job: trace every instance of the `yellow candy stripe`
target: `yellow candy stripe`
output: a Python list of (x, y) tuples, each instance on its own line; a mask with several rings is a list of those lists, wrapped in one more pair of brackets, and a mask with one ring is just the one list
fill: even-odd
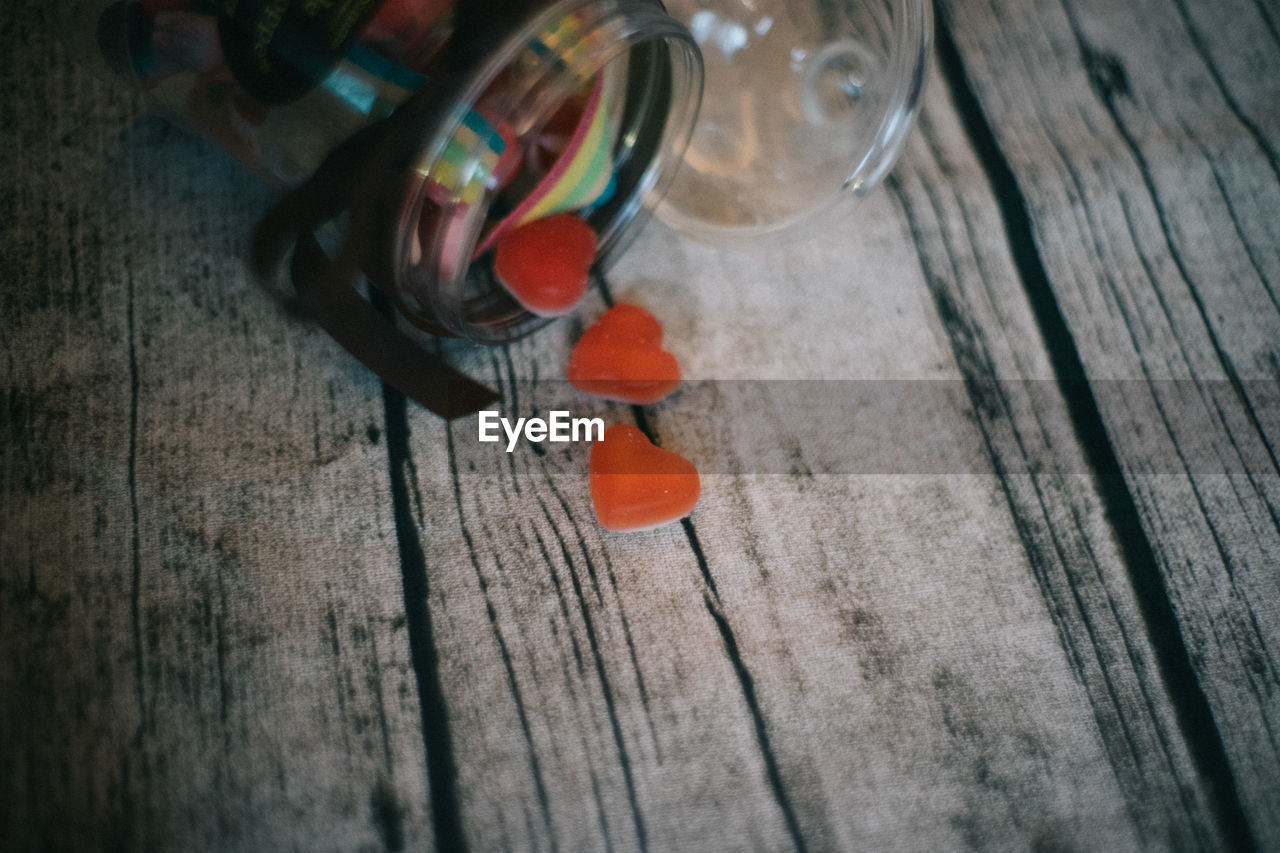
[(612, 140), (607, 132), (610, 124), (605, 105), (603, 78), (607, 75), (597, 75), (596, 83), (584, 109), (584, 118), (591, 117), (584, 133), (579, 129), (569, 146), (544, 180), (530, 195), (525, 204), (532, 203), (523, 213), (517, 213), (516, 224), (524, 224), (534, 219), (587, 205), (594, 201), (607, 189), (611, 175), (611, 154)]

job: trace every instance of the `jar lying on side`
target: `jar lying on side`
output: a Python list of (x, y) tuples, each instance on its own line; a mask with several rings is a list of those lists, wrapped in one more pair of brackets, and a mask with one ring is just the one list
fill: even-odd
[[(63, 0), (85, 55), (95, 55), (286, 193), (260, 226), (256, 248), (259, 268), (284, 260), (293, 248), (294, 282), (302, 292), (314, 280), (317, 321), (385, 379), (425, 403), (413, 377), (444, 367), (404, 363), (425, 355), (396, 338), (393, 326), (369, 319), (368, 302), (353, 299), (366, 275), (411, 322), (430, 332), (492, 343), (511, 339), (545, 322), (504, 289), (493, 274), (493, 247), (505, 231), (566, 210), (587, 221), (598, 240), (595, 266), (604, 268), (666, 196), (661, 215), (678, 229), (704, 239), (762, 236), (808, 226), (874, 186), (896, 158), (918, 105), (933, 27), (928, 0), (628, 0)], [(337, 236), (327, 254), (314, 245), (317, 231)], [(709, 91), (699, 119), (704, 78)]]
[(402, 111), (397, 138), (360, 152), (367, 159), (376, 150), (380, 161), (364, 164), (359, 192), (377, 195), (380, 211), (359, 225), (379, 230), (366, 238), (376, 256), (360, 259), (408, 317), (431, 331), (495, 343), (534, 329), (542, 321), (495, 284), (488, 259), (497, 236), (516, 225), (559, 211), (576, 211), (596, 232), (602, 257), (617, 251), (640, 225), (678, 164), (696, 117), (702, 82), (701, 58), (688, 32), (668, 16), (656, 0), (580, 0), (452, 3), (448, 0), (141, 0), (77, 5), (80, 19), (89, 21), (98, 52), (113, 70), (132, 79), (169, 112), (207, 136), (263, 177), (287, 189), (305, 183), (349, 139)]

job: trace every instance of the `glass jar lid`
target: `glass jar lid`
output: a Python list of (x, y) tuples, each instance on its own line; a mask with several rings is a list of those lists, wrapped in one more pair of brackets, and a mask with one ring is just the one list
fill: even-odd
[(669, 14), (686, 26), (699, 46), (705, 71), (705, 85), (700, 112), (681, 167), (657, 211), (658, 217), (677, 230), (706, 241), (758, 236), (809, 223), (845, 199), (860, 197), (879, 181), (893, 163), (913, 119), (925, 77), (932, 32), (930, 0), (664, 0)]

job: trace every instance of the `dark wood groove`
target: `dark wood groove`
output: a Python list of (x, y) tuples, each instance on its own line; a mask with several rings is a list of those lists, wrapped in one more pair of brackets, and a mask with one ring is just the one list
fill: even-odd
[[(1212, 394), (1206, 400), (1204, 387), (1197, 381), (1196, 390), (1206, 408), (1212, 405), (1222, 423), (1223, 429), (1228, 435), (1259, 498), (1267, 508), (1273, 522), (1280, 526), (1275, 509), (1265, 492), (1260, 489), (1230, 432), (1220, 407)], [(1233, 562), (1224, 547), (1193, 476), (1190, 484), (1202, 515), (1211, 532), (1228, 576), (1234, 582), (1235, 572)], [(1129, 236), (1134, 245), (1138, 260), (1149, 280), (1156, 281), (1155, 272), (1146, 254), (1141, 250), (1129, 204), (1122, 197), (1120, 203)], [(1279, 471), (1274, 453), (1243, 389), (1237, 377), (1231, 385), (1267, 451), (1273, 467)], [(1173, 427), (1160, 397), (1153, 390), (1152, 397), (1165, 432), (1173, 436)], [(1138, 348), (1138, 342), (1132, 331), (1132, 321), (1122, 306), (1119, 310), (1125, 317), (1125, 325), (1133, 345)], [(1167, 318), (1172, 323), (1172, 315), (1160, 291), (1156, 287), (1155, 296)], [(1176, 443), (1174, 450), (1182, 467), (1190, 473), (1193, 469)], [(1186, 362), (1191, 361), (1180, 341), (1179, 350)], [(1146, 380), (1152, 381), (1144, 362), (1142, 369)], [(1230, 364), (1226, 363), (1229, 375), (1231, 375)]]
[(1048, 352), (1074, 428), (1095, 477), (1106, 516), (1116, 536), (1160, 670), (1193, 761), (1208, 789), (1220, 832), (1236, 850), (1249, 851), (1256, 849), (1219, 731), (1207, 697), (1198, 680), (1149, 539), (1113, 448), (1065, 317), (1057, 303), (1035, 240), (1029, 209), (1011, 167), (1000, 148), (969, 79), (944, 15), (938, 16), (937, 43), (942, 75), (969, 142), (976, 152), (997, 202), (1014, 262)]
[(1262, 18), (1273, 41), (1280, 47), (1280, 29), (1271, 9), (1269, 9), (1265, 0), (1255, 0), (1255, 4)]
[[(1049, 513), (1040, 476), (1032, 476), (1031, 480), (1035, 493), (1040, 515), (1045, 520), (1059, 564), (1068, 568), (1063, 574), (1084, 627), (1108, 696), (1133, 761), (1140, 762), (1141, 753), (1136, 744), (1110, 670), (1102, 659), (1098, 633), (1089, 609), (1084, 603), (1076, 573), (1072, 571), (1056, 527), (1048, 522)], [(1128, 627), (1116, 608), (1116, 603), (1107, 586), (1088, 536), (1083, 534), (1077, 507), (1073, 504), (1070, 509), (1075, 529), (1081, 532), (1080, 541), (1088, 555), (1100, 589), (1106, 594), (1107, 604), (1132, 670), (1137, 673), (1144, 667), (1133, 647)], [(1043, 559), (1038, 555), (1039, 547), (1025, 528), (1008, 485), (1003, 463), (988, 439), (985, 419), (979, 418), (978, 423), (984, 434), (993, 463), (996, 467), (1015, 520), (1015, 526), (1038, 575), (1046, 571)], [(1139, 678), (1135, 680), (1160, 743), (1165, 764), (1173, 773), (1174, 762), (1163, 726), (1159, 725), (1154, 706), (1145, 681)], [(915, 216), (911, 209), (911, 203), (895, 179), (889, 186), (902, 207), (923, 265), (928, 265)], [(964, 337), (979, 343), (982, 353), (982, 377), (995, 378), (996, 372), (981, 331), (964, 322)], [(920, 132), (935, 161), (941, 164), (943, 159), (931, 128), (921, 116)], [(970, 244), (975, 246), (979, 244), (978, 236), (963, 201), (957, 197), (956, 203), (961, 215)], [(989, 272), (985, 267), (980, 253), (975, 253), (974, 261), (988, 296), (994, 299), (989, 286)], [(943, 222), (943, 216), (934, 196), (932, 186), (925, 182), (924, 189), (932, 204), (937, 222)], [(1177, 785), (1177, 791), (1184, 810), (1190, 816), (1194, 812), (1185, 787)], [(1069, 160), (1059, 149), (1059, 153), (1080, 194), (1082, 186), (1079, 177)], [(1033, 470), (1021, 436), (1015, 430), (1014, 437), (1027, 470)], [(1073, 647), (1065, 649), (1075, 663), (1077, 672), (1083, 683), (1087, 683), (1086, 674)], [(1104, 729), (1109, 728), (1101, 709), (1093, 698), (1091, 691), (1087, 691), (1096, 718)], [(955, 324), (961, 319), (955, 315), (952, 322), (946, 324), (954, 352), (957, 344)], [(954, 258), (945, 229), (941, 229), (941, 238), (950, 258)], [(1045, 578), (1037, 577), (1047, 601), (1052, 595)], [(1198, 822), (1191, 821), (1203, 847), (1210, 842), (1202, 836)], [(1091, 208), (1081, 195), (1081, 203), (1091, 221)], [(1043, 428), (1040, 409), (1034, 409), (1037, 424)], [(1065, 640), (1065, 623), (1059, 629), (1060, 642)], [(952, 259), (952, 272), (959, 276)], [(957, 353), (957, 360), (963, 362), (962, 354)], [(1104, 741), (1104, 747), (1110, 750), (1109, 742)], [(1096, 229), (1088, 228), (1089, 233), (1096, 233)], [(942, 294), (935, 290), (935, 299)], [(1009, 418), (1007, 404), (1004, 411)], [(926, 280), (930, 276), (926, 267)], [(1007, 402), (1002, 395), (1001, 403)]]
[[(1234, 563), (1213, 520), (1200, 489), (1193, 477), (1189, 477), (1188, 482), (1197, 506), (1206, 524), (1225, 573), (1235, 595), (1239, 595), (1235, 583), (1235, 570)], [(1172, 426), (1165, 408), (1158, 395), (1153, 393), (1152, 398), (1164, 429), (1167, 433), (1172, 434)], [(1252, 610), (1246, 607), (1251, 623), (1250, 631), (1254, 634), (1255, 642), (1250, 648), (1267, 648)], [(1121, 198), (1121, 206), (1131, 240), (1137, 245), (1137, 238), (1129, 205)], [(1155, 274), (1145, 254), (1138, 248), (1137, 255), (1145, 273), (1154, 281)], [(1191, 472), (1191, 468), (1184, 455), (1180, 446), (1175, 444), (1173, 450), (1184, 469)], [(1271, 505), (1265, 494), (1260, 491), (1258, 493), (1266, 505), (1274, 521), (1276, 517)], [(1244, 659), (1253, 655), (1246, 655), (1233, 631), (1233, 641)], [(1203, 388), (1198, 383), (1196, 387), (1205, 406), (1210, 405), (1210, 400), (1205, 400)], [(1263, 699), (1251, 682), (1250, 687), (1261, 708)], [(1212, 402), (1221, 418), (1222, 414), (1215, 398)], [(1126, 327), (1132, 336), (1131, 324), (1126, 315)], [(1274, 674), (1276, 667), (1274, 660), (1268, 660)], [(1157, 297), (1167, 314), (1167, 309), (1157, 291)], [(1263, 722), (1270, 734), (1270, 727), (1264, 715)], [(1249, 474), (1250, 481), (1256, 486), (1251, 474)], [(1271, 741), (1275, 746), (1275, 738), (1271, 736)], [(1278, 681), (1273, 674), (1272, 682)], [(1146, 376), (1146, 367), (1144, 363), (1143, 370)], [(1137, 347), (1137, 341), (1133, 340), (1133, 345)], [(1244, 469), (1248, 472), (1247, 464)]]
[[(457, 466), (453, 424), (446, 425), (446, 438), (452, 489), (459, 526), (473, 571), (475, 575), (485, 606), (485, 610), (491, 633), (497, 645), (506, 680), (513, 702), (526, 746), (535, 788), (545, 826), (552, 839), (549, 797), (546, 789), (527, 711), (515, 672), (509, 648), (498, 624), (497, 614), (489, 592), (489, 583), (481, 568), (474, 541), (464, 515), (461, 498), (461, 482)], [(501, 565), (495, 553), (494, 560), (501, 572)]]
[[(533, 740), (532, 729), (521, 689), (518, 684), (510, 652), (498, 624), (497, 614), (489, 595), (487, 583), (479, 571), (478, 559), (470, 548), (470, 537), (467, 536), (468, 546), (480, 585), (492, 634), (497, 643), (523, 736), (527, 747), (537, 797), (544, 825), (553, 850), (557, 849), (550, 812), (550, 802), (537, 751)], [(455, 480), (454, 488), (459, 504), (459, 517), (461, 521), (460, 486)], [(499, 573), (503, 572), (502, 564), (495, 553), (494, 560)], [(454, 451), (450, 440), (450, 455)]]
[(593, 767), (588, 769), (598, 819), (606, 853), (612, 853), (614, 848), (611, 834), (609, 830), (608, 822), (598, 778)]
[[(1172, 777), (1176, 774), (1175, 760), (1168, 733), (1157, 715), (1156, 703), (1145, 678), (1136, 678), (1135, 682), (1148, 716), (1152, 721), (1152, 729), (1160, 745), (1161, 756)], [(1130, 629), (1119, 613), (1113, 596), (1107, 591), (1107, 604), (1118, 630), (1129, 665), (1135, 673), (1145, 670), (1145, 663), (1139, 657), (1134, 647)], [(1185, 785), (1177, 784), (1175, 788), (1179, 802), (1189, 817), (1194, 811), (1191, 794)], [(1204, 830), (1199, 821), (1191, 820), (1190, 823), (1197, 836), (1201, 849), (1211, 849), (1216, 846), (1213, 839), (1205, 837)], [(1088, 552), (1100, 585), (1105, 589), (1101, 568), (1087, 536), (1081, 541)], [(1070, 511), (1077, 528), (1081, 527), (1077, 509), (1073, 506)], [(1140, 752), (1134, 756), (1137, 764), (1141, 763)]]
[[(326, 624), (330, 649), (330, 654), (333, 659), (331, 663), (332, 690), (337, 707), (339, 718), (348, 719), (348, 711), (346, 699), (346, 685), (343, 676), (341, 649), (338, 639), (336, 615), (331, 606), (326, 613)], [(351, 753), (351, 733), (345, 726), (341, 732), (344, 752)]]
[(1273, 284), (1264, 271), (1253, 246), (1245, 235), (1233, 201), (1214, 158), (1205, 146), (1183, 120), (1179, 119), (1179, 128), (1188, 139), (1192, 140), (1197, 149), (1208, 165), (1216, 186), (1224, 204), (1233, 229), (1245, 251), (1251, 267), (1262, 285), (1275, 309), (1280, 313), (1280, 299)]
[(804, 853), (808, 848), (789, 796), (768, 735), (768, 726), (755, 693), (754, 681), (742, 658), (734, 634), (717, 602), (709, 594), (704, 598), (708, 611), (717, 627), (729, 659), (734, 667), (751, 715), (757, 741), (765, 761), (765, 768), (770, 787), (782, 813), (789, 836), (796, 850)]
[[(586, 768), (590, 780), (597, 821), (607, 853), (613, 851), (613, 843), (598, 777), (593, 764), (586, 761)], [(574, 678), (571, 676), (565, 656), (560, 654), (561, 669), (566, 689), (574, 703), (575, 712), (579, 710), (577, 692), (574, 688)], [(589, 749), (583, 726), (577, 726), (578, 740), (585, 754)], [(559, 634), (554, 621), (551, 621), (552, 638), (558, 638)], [(580, 680), (584, 673), (579, 659), (577, 671)], [(572, 638), (572, 629), (566, 619), (566, 630)], [(544, 548), (543, 553), (548, 565), (552, 563)], [(579, 722), (582, 717), (577, 714)]]
[[(1168, 253), (1178, 272), (1195, 307), (1211, 346), (1254, 429), (1267, 446), (1274, 471), (1280, 474), (1280, 463), (1236, 369), (1211, 321), (1208, 309), (1196, 287), (1194, 280), (1175, 244), (1167, 212), (1161, 202), (1148, 160), (1116, 106), (1114, 89), (1106, 87), (1095, 87), (1096, 93), (1133, 158), (1155, 213)], [(1106, 63), (1097, 59), (1101, 55), (1088, 41), (1069, 4), (1063, 1), (1064, 12), (1070, 25), (1085, 66), (1092, 66)], [(1154, 290), (1166, 315), (1172, 318), (1159, 287)]]
[[(636, 680), (636, 685), (642, 708), (658, 760), (661, 761), (661, 754), (650, 706), (648, 692), (638, 660), (638, 656), (624, 604), (618, 590), (612, 564), (606, 551), (603, 555), (605, 574), (613, 591), (617, 605), (620, 624), (622, 628), (624, 641)], [(595, 587), (598, 605), (604, 607), (603, 600), (594, 563), (587, 552), (586, 540), (582, 531), (570, 513), (568, 503), (552, 481), (548, 478), (548, 487), (556, 496), (577, 537), (584, 563)]]
[(366, 631), (369, 638), (370, 660), (372, 673), (371, 684), (375, 700), (382, 745), (384, 762), (389, 775), (393, 769), (394, 765), (394, 757), (390, 742), (390, 736), (384, 696), (382, 686), (382, 670), (374, 632), (368, 616), (366, 616)]
[(792, 805), (770, 739), (768, 725), (756, 694), (754, 679), (744, 661), (734, 633), (720, 604), (704, 553), (691, 520), (685, 517), (681, 523), (706, 585), (704, 604), (718, 631), (727, 657), (733, 667), (752, 721), (757, 744), (762, 756), (770, 789), (784, 819), (789, 837), (798, 853), (805, 853), (807, 846), (798, 818)]
[[(604, 608), (603, 594), (594, 564), (590, 558), (585, 545), (586, 539), (574, 516), (568, 503), (551, 478), (546, 478), (547, 487), (555, 497), (571, 528), (578, 544), (584, 567), (591, 584), (597, 606)], [(563, 546), (565, 541), (557, 535), (557, 537)], [(568, 561), (568, 553), (566, 549), (565, 557)]]
[[(1266, 489), (1260, 484), (1251, 467), (1247, 464), (1242, 464), (1242, 469), (1254, 491), (1255, 495), (1262, 500), (1273, 525), (1280, 531), (1280, 511), (1270, 499)], [(1244, 463), (1246, 456), (1244, 450), (1236, 439), (1236, 433), (1231, 427), (1217, 397), (1213, 396), (1212, 401), (1216, 412), (1231, 446), (1237, 457)], [(1244, 499), (1236, 485), (1235, 479), (1231, 477), (1230, 481), (1234, 495), (1240, 504), (1244, 505)]]
[(458, 794), (457, 768), (450, 731), (450, 723), (439, 671), (439, 657), (435, 642), (429, 603), (430, 588), (425, 557), (411, 508), (410, 491), (412, 457), (405, 397), (398, 391), (384, 384), (383, 395), (388, 471), (400, 565), (410, 657), (416, 678), (433, 826), (437, 851), (467, 851)]
[[(637, 650), (635, 645), (626, 611), (625, 603), (619, 590), (612, 562), (606, 550), (602, 554), (605, 576), (613, 592), (617, 607), (624, 640), (636, 679), (636, 686), (655, 750), (657, 761), (661, 763), (661, 751), (651, 710), (648, 692), (643, 673), (639, 663)], [(586, 558), (586, 540), (582, 539), (582, 549)]]
[[(131, 741), (139, 762), (138, 774), (141, 790), (141, 850), (150, 849), (151, 786), (150, 765), (143, 739), (150, 730), (145, 684), (144, 650), (141, 605), (142, 568), (140, 518), (137, 484), (138, 436), (140, 393), (140, 379), (138, 362), (134, 278), (130, 269), (126, 274), (126, 324), (129, 389), (129, 412), (127, 462), (127, 486), (130, 520), (130, 574), (129, 605), (134, 659), (133, 671), (139, 720)], [(134, 812), (132, 788), (125, 785), (125, 812)]]
[(585, 676), (583, 657), (575, 634), (571, 629), (571, 622), (567, 602), (560, 579), (554, 569), (554, 564), (544, 540), (535, 528), (533, 532), (543, 561), (547, 568), (559, 604), (561, 616), (564, 621), (576, 667), (579, 677)]
[[(1024, 510), (1012, 487), (1003, 453), (998, 449), (988, 416), (980, 413), (996, 401), (1001, 409), (995, 417), (1012, 422), (1007, 399), (999, 393), (994, 401), (976, 383), (995, 376), (995, 369), (982, 332), (967, 321), (943, 286), (945, 279), (937, 274), (926, 250), (917, 212), (897, 177), (890, 175), (885, 188), (897, 199), (917, 250), (923, 276), (935, 300), (955, 358), (977, 412), (976, 423), (1041, 596), (1055, 628), (1059, 644), (1082, 685), (1093, 716), (1103, 735), (1103, 746), (1117, 770), (1120, 762), (1107, 735), (1117, 720), (1129, 757), (1138, 762), (1140, 754), (1109, 670), (1100, 656), (1102, 647), (1073, 573), (1069, 569), (1062, 572), (1076, 612), (1087, 636), (1085, 651), (1093, 651), (1093, 661), (1101, 675), (1112, 714), (1096, 700), (1082, 651), (1070, 635), (1069, 620), (1050, 581), (1051, 563), (1023, 514)], [(1031, 476), (1039, 515), (1048, 529), (1056, 561), (1065, 568), (1070, 565), (1054, 526), (1048, 522), (1048, 511), (1039, 476)], [(940, 236), (954, 279), (960, 279), (954, 252), (945, 229), (940, 229)], [(921, 181), (937, 223), (945, 219), (930, 183)], [(1022, 437), (1016, 430), (1012, 433), (1024, 470), (1033, 470)], [(923, 121), (920, 132), (936, 161), (940, 159), (927, 124)], [(971, 244), (977, 245), (972, 225), (961, 201), (957, 199)], [(1121, 626), (1131, 665), (1138, 667), (1126, 634)], [(1191, 807), (1179, 785), (1184, 809), (1191, 815)], [(979, 258), (975, 258), (980, 275), (987, 279)], [(1130, 800), (1128, 806), (1132, 815), (1137, 804)], [(1094, 568), (1101, 582), (1100, 568), (1094, 559)], [(1119, 624), (1119, 616), (1112, 606), (1112, 613)], [(1153, 710), (1147, 697), (1148, 711)], [(1082, 537), (1087, 549), (1088, 538)]]
[[(574, 569), (567, 542), (560, 536), (546, 505), (539, 496), (539, 504), (552, 530), (556, 532), (557, 538), (574, 593), (577, 599), (597, 677), (600, 683), (624, 781), (639, 846), (642, 851), (647, 849), (647, 831), (639, 804), (630, 760), (617, 711), (611, 686), (587, 601), (578, 573)], [(549, 479), (548, 484), (564, 510), (568, 514), (568, 504)], [(580, 544), (584, 541), (579, 537)]]
[[(1049, 137), (1050, 143), (1065, 166), (1083, 208), (1088, 227), (1081, 230), (1089, 235), (1096, 255), (1106, 268), (1104, 252), (1098, 236), (1103, 230), (1093, 215), (1093, 208), (1086, 200), (1083, 182), (1075, 166), (1055, 138)], [(1121, 194), (1118, 199), (1126, 224), (1129, 240), (1148, 280), (1153, 282), (1158, 280), (1144, 252), (1134, 227), (1132, 213), (1127, 200)], [(1104, 277), (1116, 300), (1117, 310), (1125, 317), (1125, 329), (1135, 351), (1141, 351), (1141, 346), (1134, 333), (1133, 320), (1120, 297), (1119, 286), (1107, 268)], [(1280, 514), (1266, 494), (1259, 486), (1250, 467), (1246, 464), (1243, 468), (1259, 496), (1263, 501), (1274, 524), (1280, 529)], [(1215, 166), (1213, 171), (1238, 235), (1248, 251), (1255, 268), (1261, 277), (1252, 251), (1240, 230), (1235, 213)], [(1157, 288), (1156, 296), (1167, 319), (1172, 323), (1172, 319), (1162, 295)], [(1274, 467), (1276, 464), (1275, 455), (1266, 436), (1260, 435), (1269, 452)], [(1156, 401), (1167, 432), (1170, 424), (1157, 398)], [(1225, 427), (1226, 419), (1214, 398), (1214, 405)], [(1188, 357), (1185, 348), (1179, 339), (1178, 346), (1185, 361)], [(1148, 382), (1153, 381), (1144, 363), (1141, 368)], [(1226, 428), (1233, 445), (1237, 446), (1232, 432)], [(1267, 291), (1274, 301), (1275, 297), (1268, 286)]]

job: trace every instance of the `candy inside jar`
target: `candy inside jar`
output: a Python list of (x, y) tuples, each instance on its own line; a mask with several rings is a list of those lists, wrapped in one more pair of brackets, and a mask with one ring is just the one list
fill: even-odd
[(270, 181), (288, 189), (344, 173), (349, 201), (331, 218), (349, 243), (358, 243), (359, 265), (409, 319), (428, 330), (496, 343), (523, 334), (545, 321), (499, 284), (492, 271), (493, 248), (504, 234), (540, 218), (570, 212), (587, 222), (598, 241), (597, 263), (606, 262), (646, 217), (679, 161), (692, 129), (701, 90), (701, 61), (689, 35), (653, 0), (562, 0), (558, 2), (415, 0), (144, 0), (111, 4), (100, 11), (95, 28), (97, 45), (110, 66), (133, 77), (154, 99)]
[[(404, 198), (403, 220), (418, 223), (417, 235), (397, 253), (407, 296), (426, 306), (447, 325), (479, 340), (504, 340), (541, 322), (494, 283), (490, 262), (492, 246), (507, 231), (540, 218), (570, 210), (587, 221), (597, 235), (599, 264), (614, 254), (647, 216), (678, 162), (692, 127), (701, 77), (697, 53), (666, 16), (651, 19), (640, 31), (627, 15), (596, 23), (585, 13), (530, 26), (526, 35), (509, 43), (514, 56), (495, 56), (478, 95), (467, 94), (457, 100), (475, 103), (480, 114), (495, 117), (517, 142), (519, 165), (511, 177), (503, 173), (502, 162), (477, 138), (463, 151), (467, 117), (454, 116), (426, 148), (427, 159), (437, 164), (455, 152), (465, 161), (466, 186), (447, 185), (448, 201), (442, 198), (431, 167)], [(496, 175), (485, 160), (495, 162)]]

